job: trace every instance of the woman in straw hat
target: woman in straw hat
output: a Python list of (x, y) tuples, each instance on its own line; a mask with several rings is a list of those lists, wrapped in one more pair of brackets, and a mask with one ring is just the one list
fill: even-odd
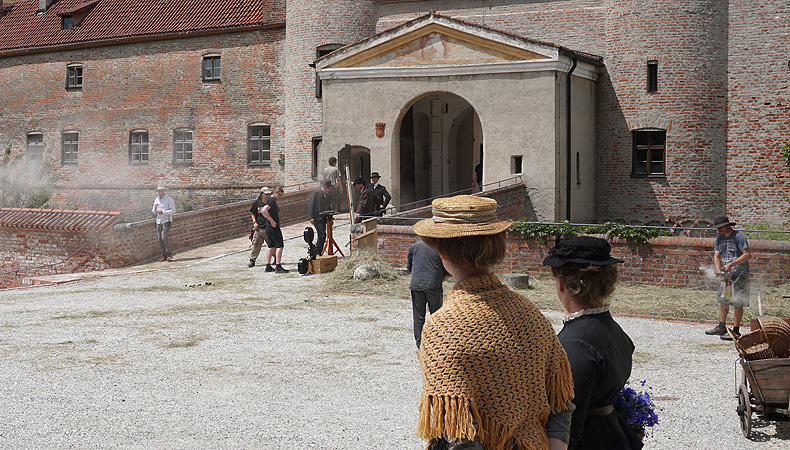
[(613, 404), (630, 376), (634, 346), (630, 338), (613, 319), (609, 312), (608, 297), (613, 293), (617, 277), (616, 264), (624, 261), (610, 257), (610, 244), (603, 239), (585, 236), (560, 241), (550, 252), (542, 264), (549, 266), (555, 279), (558, 296), (566, 313), (563, 328), (559, 334), (559, 339), (566, 351), (572, 368), (575, 393), (573, 401), (575, 409), (572, 415), (569, 449), (590, 449), (629, 450), (642, 448), (642, 442), (614, 410)]
[(497, 202), (493, 199), (463, 195), (433, 200), (433, 217), (416, 223), (413, 229), (425, 242), (439, 253), (448, 272), (453, 275), (457, 283), (445, 299), (443, 307), (429, 319), (423, 330), (419, 355), (423, 376), (423, 386), (419, 409), (418, 436), (428, 439), (430, 449), (469, 449), (502, 450), (525, 449), (565, 449), (567, 444), (573, 386), (569, 363), (551, 325), (530, 301), (508, 289), (488, 270), (504, 258), (506, 231), (511, 224), (496, 219)]

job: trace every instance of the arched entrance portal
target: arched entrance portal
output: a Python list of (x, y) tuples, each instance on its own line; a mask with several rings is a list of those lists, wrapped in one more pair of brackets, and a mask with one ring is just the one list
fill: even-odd
[[(402, 119), (399, 132), (400, 152), (400, 204), (406, 207), (421, 200), (449, 193), (461, 191), (472, 192), (474, 166), (482, 161), (483, 145), (482, 127), (478, 116), (473, 107), (461, 97), (448, 93), (436, 93), (427, 95), (414, 102)], [(420, 203), (412, 206), (424, 206)]]

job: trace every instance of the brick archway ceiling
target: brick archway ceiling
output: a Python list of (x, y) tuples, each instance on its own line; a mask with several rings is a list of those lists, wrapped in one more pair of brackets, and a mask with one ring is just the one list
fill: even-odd
[(102, 211), (56, 210), (19, 208), (0, 208), (0, 228), (33, 229), (78, 232), (103, 232), (108, 230), (119, 220), (120, 212)]

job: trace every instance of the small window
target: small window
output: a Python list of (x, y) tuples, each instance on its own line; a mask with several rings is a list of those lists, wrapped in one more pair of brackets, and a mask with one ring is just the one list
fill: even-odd
[(665, 176), (665, 160), (666, 154), (665, 150), (666, 130), (635, 130), (633, 133), (633, 153), (632, 176), (637, 177), (661, 177)]
[[(341, 44), (326, 44), (316, 48), (316, 60), (344, 46)], [(322, 83), (317, 73), (316, 72), (315, 79), (315, 94), (316, 98), (322, 98)]]
[(270, 125), (253, 125), (248, 128), (248, 164), (270, 164)]
[(511, 174), (521, 174), (522, 172), (522, 165), (523, 157), (521, 156), (512, 156), (511, 159)]
[(173, 162), (176, 164), (192, 164), (193, 139), (193, 132), (190, 130), (177, 130), (174, 132), (173, 155)]
[(212, 55), (208, 56), (203, 56), (203, 81), (219, 81), (221, 78), (221, 57), (217, 55)]
[(71, 89), (76, 88), (82, 88), (83, 84), (83, 67), (80, 65), (72, 65), (67, 67), (67, 72), (66, 87)]
[(129, 164), (147, 164), (149, 156), (149, 143), (148, 132), (143, 130), (137, 130), (130, 132), (129, 147)]
[(657, 92), (658, 88), (658, 79), (657, 81), (658, 73), (658, 62), (654, 60), (647, 61), (647, 93), (653, 93)]
[(26, 159), (29, 161), (41, 161), (43, 158), (44, 147), (43, 140), (43, 133), (28, 133), (27, 138)]
[(312, 138), (312, 178), (315, 179), (318, 177), (318, 153), (319, 147), (322, 141), (322, 137), (318, 136)]
[(76, 164), (78, 156), (78, 148), (79, 136), (77, 132), (65, 132), (62, 134), (61, 159), (61, 164)]
[(63, 30), (72, 29), (74, 26), (74, 21), (73, 16), (66, 16), (62, 17), (62, 28)]

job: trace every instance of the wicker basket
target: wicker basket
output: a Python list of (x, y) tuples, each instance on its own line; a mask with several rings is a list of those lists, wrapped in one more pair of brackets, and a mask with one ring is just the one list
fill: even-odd
[(769, 316), (762, 316), (757, 318), (757, 327), (752, 331), (739, 337), (728, 329), (728, 331), (733, 338), (736, 348), (741, 356), (747, 360), (754, 360), (771, 358), (784, 356), (790, 349), (790, 325), (782, 319)]
[(767, 342), (776, 356), (781, 356), (787, 353), (790, 348), (790, 325), (782, 319), (780, 318), (769, 316), (762, 316), (757, 318), (760, 328), (765, 331)]
[(745, 359), (750, 361), (760, 359), (766, 359), (776, 357), (776, 355), (770, 347), (765, 331), (759, 328), (751, 332), (740, 336), (735, 335), (729, 328), (728, 331), (733, 338), (736, 348), (740, 355)]

